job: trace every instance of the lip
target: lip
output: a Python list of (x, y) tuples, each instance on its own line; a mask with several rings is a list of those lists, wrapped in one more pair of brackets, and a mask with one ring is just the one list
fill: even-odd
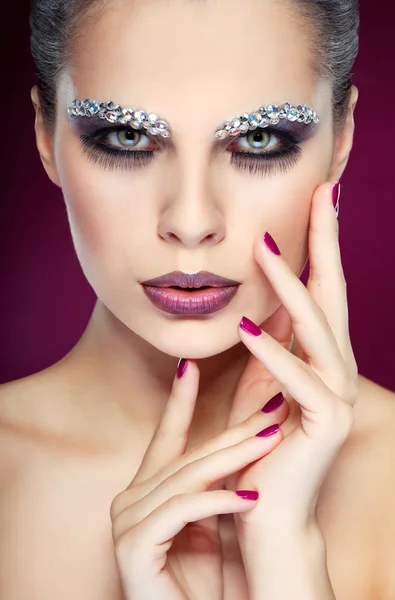
[(240, 285), (235, 285), (215, 287), (208, 289), (192, 291), (190, 292), (184, 289), (178, 289), (144, 285), (143, 288), (145, 293), (155, 306), (164, 312), (176, 315), (182, 315), (187, 316), (211, 314), (220, 310), (229, 304), (236, 294)]
[(221, 287), (238, 286), (240, 282), (223, 277), (207, 271), (201, 271), (195, 274), (188, 274), (181, 271), (175, 271), (156, 278), (142, 282), (142, 286), (148, 286), (164, 288), (169, 288), (173, 286), (190, 289), (203, 287), (205, 286), (215, 288)]

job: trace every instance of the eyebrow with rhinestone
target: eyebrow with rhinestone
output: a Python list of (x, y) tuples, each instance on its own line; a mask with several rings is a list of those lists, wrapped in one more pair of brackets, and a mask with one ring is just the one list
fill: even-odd
[[(292, 105), (289, 101), (280, 105), (270, 104), (250, 113), (242, 113), (230, 120), (223, 122), (216, 130), (213, 136), (217, 139), (224, 139), (230, 136), (235, 136), (245, 132), (278, 124), (282, 120), (307, 124), (319, 122), (319, 117), (314, 110), (305, 105)], [(117, 123), (128, 125), (136, 130), (146, 129), (152, 136), (159, 135), (166, 139), (172, 134), (167, 122), (162, 119), (155, 114), (140, 110), (135, 111), (130, 108), (124, 108), (111, 101), (103, 102), (86, 98), (86, 99), (75, 99), (67, 110), (69, 115), (77, 117), (91, 117), (96, 116), (111, 123)]]
[(319, 118), (316, 112), (312, 109), (305, 105), (293, 105), (288, 102), (286, 102), (281, 105), (277, 105), (271, 104), (266, 106), (262, 106), (257, 110), (251, 113), (243, 113), (229, 120), (222, 123), (217, 129), (214, 135), (218, 139), (224, 139), (230, 136), (236, 136), (242, 133), (260, 128), (265, 128), (271, 125), (277, 125), (280, 120), (303, 123), (307, 125), (319, 122)]

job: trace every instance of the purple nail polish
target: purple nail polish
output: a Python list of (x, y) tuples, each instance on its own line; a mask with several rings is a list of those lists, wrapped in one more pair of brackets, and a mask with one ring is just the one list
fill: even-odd
[(271, 251), (273, 253), (278, 256), (282, 255), (276, 243), (272, 237), (267, 231), (262, 238), (266, 245)]
[(280, 407), (284, 400), (284, 396), (281, 392), (280, 393), (276, 395), (270, 400), (266, 403), (261, 412), (268, 413), (275, 411), (278, 407)]
[(280, 428), (279, 424), (275, 424), (268, 427), (257, 434), (255, 435), (258, 437), (268, 437), (277, 433), (280, 429)]
[(180, 358), (177, 368), (177, 378), (180, 379), (184, 374), (188, 365), (188, 360), (184, 358)]
[(252, 335), (257, 337), (261, 335), (262, 331), (254, 322), (247, 318), (244, 315), (240, 322), (240, 326), (243, 330)]
[(340, 196), (340, 182), (337, 182), (333, 187), (332, 194), (332, 198), (333, 206), (336, 208), (338, 204)]
[(251, 500), (257, 500), (259, 496), (259, 493), (255, 491), (249, 490), (239, 490), (235, 492), (238, 496), (244, 499)]

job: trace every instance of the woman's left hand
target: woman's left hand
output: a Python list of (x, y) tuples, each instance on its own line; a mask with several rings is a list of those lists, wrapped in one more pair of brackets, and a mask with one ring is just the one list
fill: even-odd
[[(255, 257), (282, 304), (269, 321), (268, 333), (259, 329), (256, 337), (239, 328), (239, 336), (252, 355), (238, 385), (227, 427), (233, 427), (261, 406), (263, 396), (268, 400), (281, 389), (290, 406), (290, 415), (278, 434), (285, 438), (274, 451), (226, 480), (226, 489), (242, 489), (259, 491), (259, 498), (254, 509), (246, 513), (234, 515), (239, 536), (275, 528), (277, 524), (283, 530), (301, 530), (314, 520), (319, 491), (331, 465), (349, 434), (354, 422), (354, 407), (357, 397), (357, 382), (358, 372), (349, 336), (346, 289), (338, 242), (338, 220), (332, 201), (332, 184), (326, 183), (317, 188), (312, 201), (309, 236), (310, 272), (307, 288), (291, 270), (282, 257), (271, 251), (263, 241), (256, 242), (254, 249)], [(289, 350), (294, 335), (298, 347), (294, 353)]]

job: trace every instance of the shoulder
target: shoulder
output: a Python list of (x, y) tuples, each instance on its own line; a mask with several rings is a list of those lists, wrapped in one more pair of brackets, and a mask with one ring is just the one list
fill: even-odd
[(59, 396), (59, 385), (57, 381), (56, 369), (51, 367), (45, 370), (27, 377), (0, 385), (0, 490), (9, 480), (10, 476), (19, 471), (21, 467), (27, 468), (34, 455), (32, 450), (39, 448), (43, 444), (48, 433), (54, 429), (55, 424), (59, 419), (57, 404), (54, 400)]
[[(395, 577), (394, 573), (395, 555), (395, 393), (365, 378), (360, 378), (360, 391), (356, 409), (357, 418), (356, 435), (350, 439), (350, 452), (355, 455), (355, 471), (352, 475), (355, 488), (355, 502), (358, 493), (364, 499), (360, 505), (361, 509), (360, 516), (368, 525), (369, 534), (364, 541), (365, 545), (377, 543), (375, 561), (377, 593), (373, 596), (385, 600), (395, 599)], [(351, 449), (354, 443), (355, 449)]]
[[(347, 572), (359, 577), (364, 581), (366, 586), (375, 590), (372, 597), (387, 600), (395, 598), (395, 578), (393, 574), (393, 566), (395, 562), (395, 520), (394, 516), (395, 494), (395, 394), (376, 383), (360, 376), (358, 382), (359, 393), (355, 409), (355, 423), (352, 431), (330, 471), (321, 491), (321, 500), (319, 518), (327, 539), (330, 557), (334, 564), (342, 563), (341, 557), (347, 556)], [(343, 574), (345, 563), (336, 567)], [(370, 598), (366, 589), (364, 597)], [(362, 574), (361, 565), (365, 566)]]

